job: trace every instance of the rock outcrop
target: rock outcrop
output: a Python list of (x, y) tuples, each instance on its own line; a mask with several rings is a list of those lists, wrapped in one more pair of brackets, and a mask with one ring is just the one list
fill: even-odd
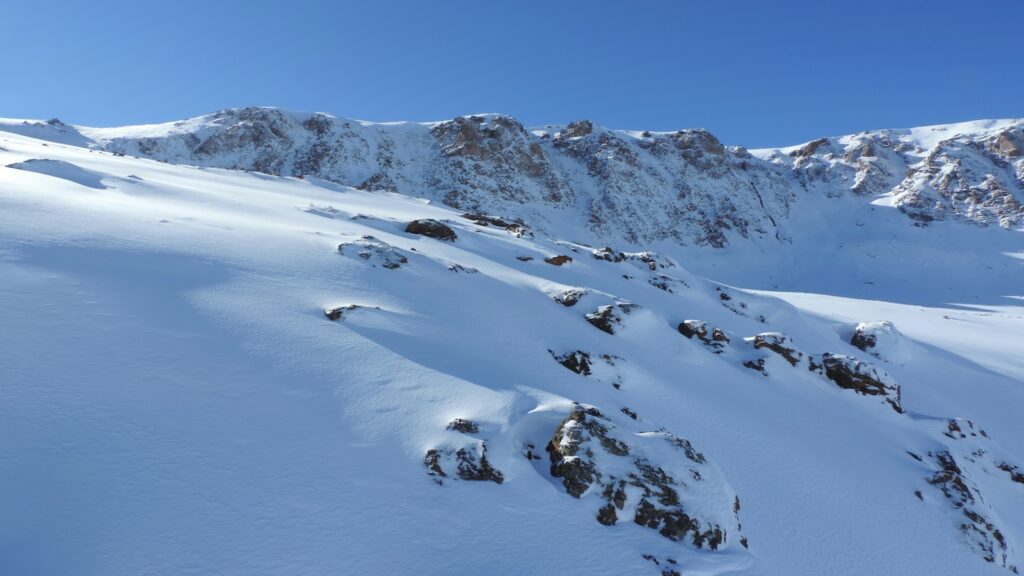
[(400, 250), (369, 235), (365, 235), (358, 239), (340, 243), (337, 248), (338, 253), (345, 256), (355, 257), (372, 265), (391, 270), (395, 270), (408, 263), (408, 259)]
[(612, 527), (621, 521), (629, 521), (656, 531), (668, 540), (686, 543), (698, 549), (718, 550), (735, 542), (745, 547), (738, 520), (738, 499), (721, 477), (719, 472), (687, 440), (664, 431), (640, 432), (642, 423), (632, 420), (616, 423), (593, 407), (578, 405), (556, 429), (547, 447), (551, 475), (557, 478), (570, 496), (596, 504), (595, 519), (602, 524)]
[(455, 231), (449, 226), (439, 221), (431, 219), (422, 219), (409, 222), (405, 228), (405, 232), (413, 234), (421, 235), (448, 242), (454, 242), (457, 238)]

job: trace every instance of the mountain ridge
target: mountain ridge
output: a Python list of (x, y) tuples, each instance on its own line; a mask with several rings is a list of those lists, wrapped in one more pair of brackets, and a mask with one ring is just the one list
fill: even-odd
[(610, 130), (585, 120), (562, 125), (527, 128), (511, 117), (499, 114), (461, 116), (449, 121), (383, 123), (356, 121), (321, 113), (292, 112), (268, 107), (228, 109), (180, 122), (117, 128), (77, 128), (58, 123), (81, 146), (175, 163), (256, 171), (285, 176), (313, 176), (344, 185), (424, 196), (467, 211), (522, 218), (539, 228), (575, 226), (579, 240), (624, 243), (635, 248), (665, 240), (680, 244), (721, 248), (731, 243), (772, 239), (790, 242), (789, 220), (794, 209), (833, 210), (816, 199), (846, 195), (893, 206), (921, 225), (943, 219), (1013, 229), (1022, 227), (1024, 192), (1024, 120), (989, 120), (897, 130), (882, 130), (819, 139), (795, 146), (752, 150), (724, 144), (703, 128), (665, 132)]

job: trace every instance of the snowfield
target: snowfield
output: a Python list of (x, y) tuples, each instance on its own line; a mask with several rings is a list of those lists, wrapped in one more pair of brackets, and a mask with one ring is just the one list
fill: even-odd
[[(792, 163), (807, 161), (787, 151), (756, 151), (777, 189), (750, 222), (779, 217), (771, 231), (741, 235), (734, 227), (721, 247), (694, 239), (708, 232), (628, 234), (644, 221), (590, 227), (555, 182), (580, 168), (544, 151), (562, 204), (527, 197), (449, 207), (421, 170), (396, 152), (398, 192), (307, 172), (302, 177), (195, 164), (189, 141), (218, 133), (208, 116), (168, 128), (79, 129), (59, 123), (0, 121), (0, 574), (580, 574), (599, 575), (1013, 574), (1024, 564), (1024, 237), (1008, 203), (926, 221), (880, 200), (889, 183), (862, 195), (816, 195), (825, 180), (786, 196)], [(957, 127), (956, 134), (1020, 132), (1020, 121), (985, 122)], [(922, 150), (948, 144), (932, 128), (899, 133)], [(359, 125), (423, 140), (437, 125)]]

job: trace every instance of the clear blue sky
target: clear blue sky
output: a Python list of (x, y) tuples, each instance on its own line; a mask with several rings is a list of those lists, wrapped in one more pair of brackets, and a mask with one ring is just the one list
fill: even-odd
[(233, 106), (271, 105), (372, 120), (434, 120), (478, 112), (504, 112), (532, 125), (588, 118), (613, 128), (665, 130), (689, 127), (707, 127), (728, 143), (755, 146), (791, 144), (823, 135), (983, 118), (1024, 116), (1024, 0), (695, 1), (509, 0), (446, 1), (438, 0), (286, 1), (0, 0), (0, 117), (60, 118), (79, 125), (110, 125), (175, 120)]

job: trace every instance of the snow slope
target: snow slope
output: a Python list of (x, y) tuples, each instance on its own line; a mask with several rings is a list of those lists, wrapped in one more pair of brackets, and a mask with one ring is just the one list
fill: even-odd
[[(688, 270), (718, 270), (736, 286), (760, 275), (756, 244), (699, 249), (663, 238), (661, 254), (638, 251), (640, 236), (622, 252), (579, 244), (602, 233), (574, 217), (537, 213), (539, 225), (493, 219), (485, 226), (435, 201), (386, 191), (360, 190), (327, 180), (173, 164), (117, 155), (94, 143), (138, 136), (141, 129), (102, 134), (60, 125), (11, 123), (0, 135), (0, 506), (0, 574), (582, 573), (587, 574), (1005, 574), (1019, 563), (1024, 540), (1023, 424), (1017, 416), (1024, 400), (1020, 310), (1016, 267), (956, 288), (984, 297), (986, 309), (943, 309), (943, 290), (921, 293), (922, 302), (897, 284), (899, 268), (918, 261), (923, 278), (933, 273), (924, 258), (888, 258), (879, 284), (864, 285), (871, 258), (851, 250), (848, 276), (824, 278), (806, 267), (778, 284), (824, 294), (762, 294), (711, 281)], [(939, 221), (921, 229), (891, 210), (877, 227), (901, 246), (925, 250), (916, 233), (976, 251), (984, 237), (998, 239), (982, 262), (1010, 260), (1018, 232)], [(802, 214), (787, 230), (786, 255), (826, 258), (802, 242), (827, 237), (827, 227)], [(443, 221), (458, 237), (450, 242), (405, 232), (408, 222), (420, 219)], [(849, 282), (881, 291), (880, 301), (838, 297)], [(386, 127), (425, 140), (434, 128), (404, 124)], [(210, 127), (204, 120), (180, 128), (188, 135)]]

